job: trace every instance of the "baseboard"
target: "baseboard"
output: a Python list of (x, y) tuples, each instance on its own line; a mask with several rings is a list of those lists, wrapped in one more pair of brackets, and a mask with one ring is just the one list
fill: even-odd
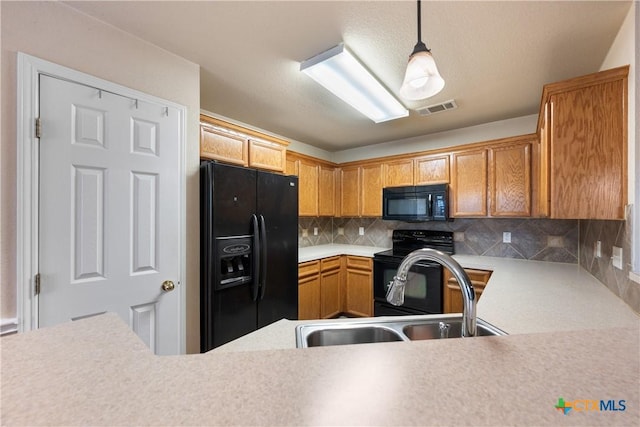
[(1, 319), (0, 328), (0, 336), (2, 336), (10, 334), (15, 333), (18, 331), (18, 327), (17, 318), (8, 318), (4, 319)]

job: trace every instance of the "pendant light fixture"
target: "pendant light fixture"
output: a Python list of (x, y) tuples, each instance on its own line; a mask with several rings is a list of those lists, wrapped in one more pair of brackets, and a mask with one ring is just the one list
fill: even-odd
[(444, 87), (445, 83), (443, 79), (440, 75), (431, 52), (421, 40), (421, 1), (417, 0), (417, 29), (418, 41), (410, 55), (403, 83), (400, 89), (400, 96), (407, 100), (422, 100), (438, 94)]

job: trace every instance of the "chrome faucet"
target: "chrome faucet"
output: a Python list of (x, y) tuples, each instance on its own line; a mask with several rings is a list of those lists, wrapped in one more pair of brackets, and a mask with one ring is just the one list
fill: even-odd
[(476, 298), (474, 289), (467, 274), (461, 266), (450, 256), (440, 251), (428, 248), (416, 250), (407, 255), (402, 261), (392, 282), (390, 282), (386, 297), (387, 301), (392, 304), (398, 306), (404, 304), (404, 295), (408, 272), (412, 265), (419, 261), (424, 260), (434, 261), (439, 263), (449, 269), (457, 280), (461, 290), (463, 300), (462, 337), (472, 337), (476, 335)]

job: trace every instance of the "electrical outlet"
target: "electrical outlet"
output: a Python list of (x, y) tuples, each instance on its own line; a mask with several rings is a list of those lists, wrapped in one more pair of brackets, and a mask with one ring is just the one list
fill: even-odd
[(341, 236), (344, 235), (344, 227), (338, 227), (337, 232), (337, 234)]
[(365, 234), (364, 227), (359, 227), (359, 235), (362, 236)]
[(602, 246), (601, 241), (596, 241), (595, 243), (594, 254), (595, 252), (595, 257), (600, 258), (602, 257)]
[(612, 251), (613, 256), (612, 257), (612, 263), (614, 267), (619, 269), (623, 269), (623, 249), (619, 247), (613, 246)]
[(317, 236), (318, 234), (318, 227), (314, 227), (314, 231), (313, 232), (314, 236)]
[(503, 232), (503, 243), (511, 243), (511, 233), (509, 232)]
[(308, 229), (302, 229), (302, 237), (308, 237)]

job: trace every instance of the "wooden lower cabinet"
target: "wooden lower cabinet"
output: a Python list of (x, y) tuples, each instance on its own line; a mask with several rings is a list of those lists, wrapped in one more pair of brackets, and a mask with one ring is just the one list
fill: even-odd
[[(444, 294), (444, 313), (462, 313), (463, 309), (463, 305), (462, 294), (457, 280), (446, 267), (443, 270)], [(471, 269), (464, 269), (470, 279), (476, 295), (476, 302), (479, 300), (490, 277), (492, 272), (491, 271)]]
[(320, 288), (320, 318), (334, 318), (341, 314), (342, 310), (341, 283), (341, 263), (340, 256), (321, 259)]
[(366, 257), (348, 256), (344, 256), (345, 264), (345, 312), (351, 316), (369, 317), (373, 316), (373, 281), (372, 259)]
[(299, 280), (298, 289), (299, 293), (298, 304), (299, 320), (306, 320), (337, 317), (342, 314), (357, 317), (368, 317), (373, 316), (373, 275), (371, 258), (354, 256), (336, 256), (299, 264)]
[(299, 264), (298, 300), (298, 318), (301, 320), (320, 319), (320, 295), (321, 290), (320, 283), (320, 261), (316, 260)]

